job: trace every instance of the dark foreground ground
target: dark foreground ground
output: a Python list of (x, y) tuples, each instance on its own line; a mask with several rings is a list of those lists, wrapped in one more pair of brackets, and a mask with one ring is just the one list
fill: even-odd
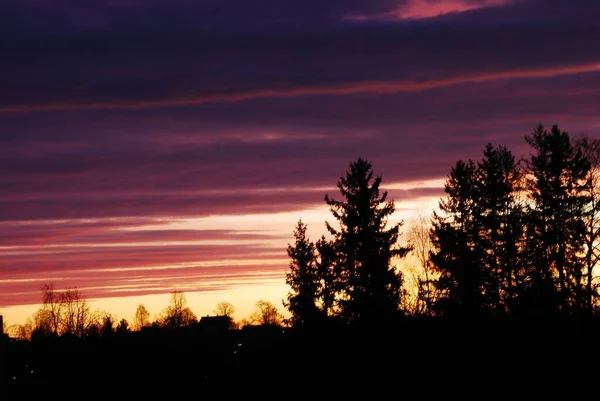
[(464, 322), (424, 319), (372, 327), (354, 328), (323, 328), (307, 330), (262, 327), (217, 333), (208, 333), (193, 327), (183, 329), (126, 333), (98, 339), (50, 338), (24, 342), (11, 341), (7, 344), (4, 365), (4, 395), (6, 400), (106, 400), (240, 399), (361, 399), (377, 400), (407, 398), (415, 399), (448, 398), (479, 399), (564, 398), (575, 400), (596, 392), (596, 383), (600, 381), (600, 320), (561, 320)]

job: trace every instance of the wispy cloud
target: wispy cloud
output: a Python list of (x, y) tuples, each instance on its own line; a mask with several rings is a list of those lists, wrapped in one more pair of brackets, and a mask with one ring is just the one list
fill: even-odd
[(403, 20), (433, 18), (450, 14), (459, 13), (493, 7), (498, 7), (507, 5), (513, 2), (513, 0), (411, 0), (404, 2), (400, 2), (397, 8), (378, 14), (351, 14), (345, 17), (350, 20), (362, 21), (377, 20)]
[(79, 101), (75, 100), (71, 103), (63, 103), (32, 105), (17, 105), (0, 108), (0, 112), (8, 113), (34, 111), (73, 110), (118, 109), (129, 109), (133, 110), (151, 108), (197, 105), (202, 103), (239, 102), (263, 98), (281, 98), (322, 95), (327, 96), (339, 96), (369, 94), (392, 94), (423, 91), (441, 87), (470, 83), (480, 83), (502, 79), (539, 78), (595, 72), (600, 71), (600, 60), (592, 63), (579, 65), (556, 66), (539, 69), (518, 69), (436, 79), (388, 81), (368, 81), (345, 84), (267, 89), (247, 92), (220, 94), (209, 93), (205, 95), (174, 99), (149, 100), (128, 102), (113, 101), (108, 103)]

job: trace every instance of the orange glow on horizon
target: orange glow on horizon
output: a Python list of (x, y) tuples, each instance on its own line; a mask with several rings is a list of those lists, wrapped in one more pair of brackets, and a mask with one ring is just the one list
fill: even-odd
[[(235, 307), (234, 320), (239, 321), (249, 317), (255, 310), (255, 303), (259, 300), (270, 301), (283, 316), (290, 316), (281, 303), (286, 296), (288, 289), (282, 280), (267, 282), (253, 284), (223, 291), (183, 291), (188, 302), (187, 306), (195, 313), (199, 320), (202, 316), (214, 315), (213, 310), (220, 301), (227, 301)], [(162, 310), (168, 306), (171, 292), (167, 293), (95, 299), (89, 299), (92, 309), (109, 313), (118, 321), (125, 318), (132, 326), (136, 309), (139, 304), (143, 304), (150, 313), (150, 319), (154, 320)], [(19, 305), (1, 308), (0, 313), (3, 317), (7, 327), (17, 324), (22, 324), (41, 307), (41, 300), (39, 304)], [(81, 291), (85, 297), (85, 290)]]

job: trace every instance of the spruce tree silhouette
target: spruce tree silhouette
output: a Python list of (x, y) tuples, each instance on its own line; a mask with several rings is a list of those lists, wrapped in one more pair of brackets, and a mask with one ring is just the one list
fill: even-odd
[(447, 197), (439, 202), (441, 213), (435, 212), (431, 235), (435, 248), (431, 255), (431, 260), (441, 274), (437, 284), (442, 295), (437, 304), (438, 313), (472, 318), (507, 315), (514, 307), (519, 283), (526, 281), (520, 268), (523, 237), (523, 208), (516, 199), (521, 174), (513, 155), (506, 147), (487, 144), (483, 152), (483, 158), (478, 162), (459, 160), (451, 171), (445, 185)]
[(401, 294), (402, 276), (391, 263), (393, 257), (402, 258), (409, 252), (410, 248), (398, 246), (399, 229), (403, 223), (399, 222), (387, 229), (388, 218), (395, 212), (394, 201), (387, 201), (387, 192), (381, 193), (380, 188), (383, 176), (375, 176), (371, 163), (363, 158), (359, 158), (350, 164), (350, 169), (339, 180), (337, 185), (344, 200), (340, 201), (325, 195), (325, 200), (340, 228), (336, 228), (326, 221), (327, 230), (333, 235), (343, 288), (340, 305), (343, 318), (350, 322), (375, 322), (397, 317)]
[(445, 185), (445, 191), (448, 195), (446, 199), (440, 200), (439, 207), (443, 214), (434, 211), (434, 217), (432, 231), (432, 239), (435, 249), (431, 254), (431, 262), (440, 270), (440, 275), (437, 285), (442, 295), (438, 301), (436, 308), (440, 314), (455, 315), (471, 318), (475, 318), (481, 315), (486, 302), (481, 291), (486, 282), (486, 271), (483, 262), (483, 251), (479, 237), (479, 224), (481, 220), (481, 207), (477, 200), (477, 188), (476, 165), (472, 160), (465, 161), (459, 160), (452, 169)]
[(589, 162), (571, 142), (569, 134), (561, 130), (555, 124), (549, 132), (541, 124), (525, 139), (534, 152), (527, 161), (529, 177), (527, 185), (531, 199), (528, 209), (527, 251), (531, 272), (531, 287), (529, 293), (532, 298), (534, 313), (545, 315), (560, 311), (577, 313), (584, 309), (586, 296), (583, 281), (583, 255), (586, 230), (584, 218), (586, 207), (590, 200), (588, 175), (591, 167)]
[(512, 152), (504, 146), (494, 146), (488, 142), (483, 152), (483, 159), (477, 163), (478, 187), (477, 196), (480, 203), (481, 217), (480, 241), (483, 249), (483, 260), (484, 266), (487, 271), (487, 282), (484, 290), (488, 295), (487, 300), (490, 304), (490, 309), (494, 315), (499, 316), (509, 313), (514, 308), (516, 296), (516, 283), (523, 283), (520, 266), (522, 258), (521, 252), (524, 232), (523, 227), (523, 208), (517, 199), (520, 182), (522, 174)]
[(320, 320), (321, 311), (317, 305), (317, 301), (321, 288), (321, 281), (319, 275), (319, 271), (316, 264), (316, 249), (314, 244), (308, 238), (306, 234), (307, 226), (299, 219), (294, 233), (295, 243), (287, 246), (287, 253), (290, 259), (289, 270), (286, 274), (286, 284), (290, 286), (291, 291), (287, 295), (288, 301), (283, 304), (291, 312), (291, 322), (294, 326), (309, 324), (313, 324)]
[(333, 241), (327, 240), (323, 234), (320, 239), (315, 243), (317, 254), (316, 264), (319, 277), (321, 284), (319, 298), (321, 305), (321, 310), (324, 317), (336, 317), (338, 308), (337, 307), (338, 298), (341, 288), (341, 279), (340, 266), (336, 259), (335, 245)]

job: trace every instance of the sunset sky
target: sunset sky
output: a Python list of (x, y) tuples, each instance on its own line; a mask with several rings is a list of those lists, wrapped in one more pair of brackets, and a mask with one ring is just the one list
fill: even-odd
[(313, 240), (325, 232), (325, 220), (334, 221), (323, 200), (325, 193), (339, 199), (335, 183), (357, 156), (370, 160), (395, 202), (406, 229), (418, 212), (430, 213), (443, 193), (444, 179), (457, 159), (480, 158), (486, 142), (508, 146), (518, 157), (529, 152), (523, 139), (538, 124), (557, 124), (572, 135), (600, 136), (600, 1), (596, 0), (96, 0), (0, 0), (0, 310), (8, 324), (21, 323), (41, 304), (41, 285), (51, 282), (59, 289), (74, 285), (99, 308), (132, 321), (136, 305), (144, 303), (153, 316), (167, 305), (170, 291), (183, 290), (198, 317), (210, 314), (219, 301), (229, 301), (237, 308), (236, 319), (248, 317), (258, 299), (271, 301), (283, 312), (282, 300), (288, 291), (284, 278), (288, 265), (286, 250), (298, 218), (306, 222)]

